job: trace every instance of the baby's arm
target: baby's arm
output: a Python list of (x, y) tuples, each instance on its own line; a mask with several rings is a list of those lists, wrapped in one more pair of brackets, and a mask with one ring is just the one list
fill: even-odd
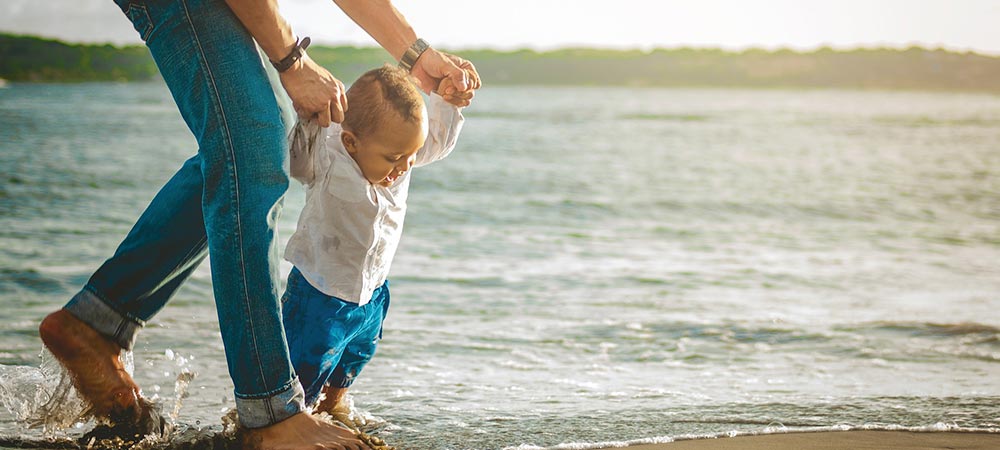
[(454, 149), (458, 135), (464, 122), (464, 117), (461, 113), (461, 108), (451, 104), (436, 92), (432, 92), (427, 103), (428, 120), (429, 124), (428, 135), (423, 147), (416, 153), (415, 167), (426, 165), (444, 158)]
[(325, 130), (312, 121), (298, 121), (294, 127), (289, 137), (290, 175), (295, 179), (307, 186), (314, 182), (316, 170), (315, 164), (316, 152), (322, 151), (319, 144)]

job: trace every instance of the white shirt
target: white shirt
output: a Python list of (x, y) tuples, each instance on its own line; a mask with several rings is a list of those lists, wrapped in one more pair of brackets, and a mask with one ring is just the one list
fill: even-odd
[[(306, 185), (306, 202), (298, 220), (297, 229), (288, 242), (284, 255), (315, 288), (328, 295), (363, 305), (369, 301), (374, 290), (385, 282), (402, 233), (411, 169), (388, 187), (372, 184), (364, 177), (358, 165), (343, 146), (340, 138), (341, 126), (335, 123), (326, 129), (307, 123), (298, 125), (295, 132), (303, 132), (309, 141), (291, 145), (291, 175)], [(432, 93), (427, 104), (429, 128), (425, 144), (416, 152), (414, 168), (442, 159), (453, 150), (464, 119), (459, 109), (443, 100), (438, 94)]]

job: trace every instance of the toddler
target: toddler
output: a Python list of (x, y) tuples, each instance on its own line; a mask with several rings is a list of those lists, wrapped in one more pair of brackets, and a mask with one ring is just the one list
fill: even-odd
[(390, 302), (388, 272), (402, 233), (411, 169), (440, 160), (452, 152), (464, 119), (458, 107), (445, 101), (442, 95), (450, 85), (446, 78), (426, 102), (406, 72), (396, 67), (386, 66), (366, 72), (347, 90), (348, 106), (343, 123), (322, 129), (312, 122), (299, 122), (291, 133), (291, 176), (306, 186), (306, 202), (284, 255), (293, 265), (282, 301), (282, 314), (292, 363), (305, 391), (306, 404), (331, 413), (375, 351)]

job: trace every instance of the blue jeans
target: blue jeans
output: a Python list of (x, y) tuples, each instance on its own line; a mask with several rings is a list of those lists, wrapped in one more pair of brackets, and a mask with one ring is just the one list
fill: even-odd
[[(145, 41), (185, 121), (198, 143), (199, 149), (160, 190), (114, 254), (93, 275), (84, 287), (64, 309), (129, 350), (139, 329), (161, 309), (208, 253), (219, 320), (240, 420), (246, 427), (261, 427), (276, 423), (304, 410), (303, 391), (291, 365), (278, 302), (279, 256), (275, 227), (287, 186), (285, 125), (253, 39), (222, 0), (115, 0)], [(149, 147), (135, 151), (153, 151), (155, 142)]]
[(385, 283), (374, 291), (370, 301), (363, 306), (328, 295), (316, 289), (305, 279), (297, 268), (293, 268), (289, 275), (285, 293), (282, 299), (282, 313), (292, 361), (295, 369), (303, 384), (307, 406), (318, 403), (319, 395), (325, 386), (340, 388), (349, 387), (374, 355), (382, 332), (382, 325), (390, 305), (389, 281)]

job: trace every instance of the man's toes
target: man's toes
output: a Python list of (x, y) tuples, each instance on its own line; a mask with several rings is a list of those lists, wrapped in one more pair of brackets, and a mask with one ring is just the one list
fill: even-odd
[(122, 411), (137, 411), (139, 407), (139, 397), (133, 388), (125, 388), (115, 391), (112, 395), (113, 403), (117, 410)]

